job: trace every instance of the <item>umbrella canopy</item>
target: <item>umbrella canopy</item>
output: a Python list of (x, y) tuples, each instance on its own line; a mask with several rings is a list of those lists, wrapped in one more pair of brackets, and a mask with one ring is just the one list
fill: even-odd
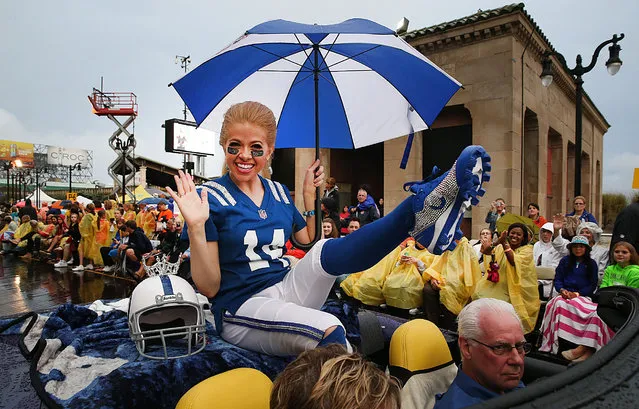
[(154, 197), (149, 197), (141, 200), (137, 203), (144, 204), (152, 204), (156, 205), (162, 201), (168, 201), (165, 199)]
[(72, 204), (73, 202), (69, 200), (56, 200), (58, 201), (55, 201), (51, 204), (51, 208), (63, 209), (67, 204)]
[(273, 111), (278, 123), (277, 147), (359, 148), (428, 128), (461, 84), (445, 73), (388, 28), (364, 19), (351, 19), (336, 25), (312, 25), (276, 20), (257, 25), (233, 43), (177, 81), (172, 84), (191, 112), (198, 124), (219, 133), (224, 113), (233, 104), (249, 100), (261, 102)]
[(521, 223), (525, 225), (529, 229), (533, 236), (529, 238), (531, 242), (538, 239), (539, 227), (534, 224), (533, 220), (525, 216), (516, 215), (516, 214), (507, 213), (496, 221), (496, 227), (497, 231), (501, 233), (503, 231), (507, 230), (510, 225), (514, 223)]

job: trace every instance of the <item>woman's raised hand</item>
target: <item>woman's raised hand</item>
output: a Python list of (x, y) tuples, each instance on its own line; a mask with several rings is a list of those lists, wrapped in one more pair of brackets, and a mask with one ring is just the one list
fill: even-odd
[(203, 188), (200, 194), (197, 191), (191, 175), (187, 174), (178, 169), (178, 175), (174, 177), (177, 187), (177, 192), (173, 191), (170, 187), (165, 188), (178, 206), (185, 221), (190, 228), (197, 226), (203, 226), (206, 221), (209, 217), (209, 211), (208, 194)]
[(563, 229), (565, 222), (565, 218), (563, 214), (559, 213), (553, 216), (553, 229), (556, 231)]
[(324, 171), (324, 167), (320, 165), (320, 160), (316, 159), (307, 169), (305, 173), (304, 183), (303, 190), (304, 195), (312, 195), (312, 197), (315, 197), (315, 188), (320, 186), (324, 183), (325, 175)]
[(506, 230), (504, 230), (499, 237), (498, 242), (500, 244), (504, 245), (507, 243), (508, 231)]

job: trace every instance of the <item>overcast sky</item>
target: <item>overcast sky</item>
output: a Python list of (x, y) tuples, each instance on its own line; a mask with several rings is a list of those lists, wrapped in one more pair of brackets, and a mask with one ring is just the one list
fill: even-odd
[[(136, 0), (99, 2), (74, 0), (25, 2), (2, 0), (0, 7), (0, 139), (6, 139), (94, 150), (94, 178), (111, 184), (105, 168), (116, 158), (106, 143), (115, 127), (108, 119), (93, 115), (87, 98), (93, 87), (99, 88), (102, 75), (107, 91), (132, 91), (138, 95), (139, 117), (135, 122), (136, 154), (179, 166), (182, 155), (165, 153), (162, 123), (169, 118), (181, 118), (182, 103), (176, 92), (166, 85), (181, 76), (180, 66), (175, 63), (175, 55), (191, 55), (193, 68), (233, 41), (246, 30), (262, 22), (278, 18), (307, 23), (330, 24), (356, 17), (367, 18), (392, 28), (404, 16), (410, 20), (410, 30), (417, 29), (473, 14), (480, 8), (486, 10), (507, 5), (507, 1), (479, 0), (435, 1), (429, 0), (381, 1), (377, 0), (273, 1), (159, 1)], [(614, 1), (558, 1), (536, 0), (526, 3), (526, 9), (558, 51), (562, 52), (572, 68), (578, 52), (584, 56), (585, 63), (589, 62), (595, 47), (614, 33), (626, 33), (626, 38), (621, 42), (623, 67), (615, 77), (609, 77), (604, 66), (608, 53), (604, 50), (595, 69), (584, 77), (586, 91), (612, 126), (604, 138), (604, 192), (630, 192), (632, 169), (639, 166), (639, 143), (636, 132), (639, 127), (638, 95), (639, 57), (637, 19), (639, 15), (639, 4), (636, 0)]]

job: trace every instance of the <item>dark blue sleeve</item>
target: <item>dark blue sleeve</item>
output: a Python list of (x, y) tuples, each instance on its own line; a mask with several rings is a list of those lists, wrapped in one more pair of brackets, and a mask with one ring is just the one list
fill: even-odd
[(569, 256), (564, 256), (560, 261), (555, 271), (555, 276), (554, 283), (555, 289), (558, 293), (564, 286), (564, 282), (567, 272)]
[(595, 217), (590, 213), (588, 213), (587, 216), (587, 220), (588, 222), (592, 222), (596, 224), (597, 224), (597, 221)]

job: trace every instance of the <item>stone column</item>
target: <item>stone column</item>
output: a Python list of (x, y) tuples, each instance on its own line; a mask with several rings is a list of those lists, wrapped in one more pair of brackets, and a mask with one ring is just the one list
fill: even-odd
[(473, 238), (478, 237), (480, 229), (486, 226), (485, 219), (491, 202), (500, 197), (506, 201), (508, 211), (520, 215), (521, 209), (519, 205), (521, 192), (521, 185), (520, 130), (513, 131), (513, 108), (508, 98), (495, 98), (497, 99), (475, 100), (465, 104), (472, 118), (473, 144), (482, 145), (491, 156), (492, 162), (491, 181), (485, 184), (486, 194), (481, 200), (479, 205), (472, 208), (472, 218), (473, 222), (472, 233)]

